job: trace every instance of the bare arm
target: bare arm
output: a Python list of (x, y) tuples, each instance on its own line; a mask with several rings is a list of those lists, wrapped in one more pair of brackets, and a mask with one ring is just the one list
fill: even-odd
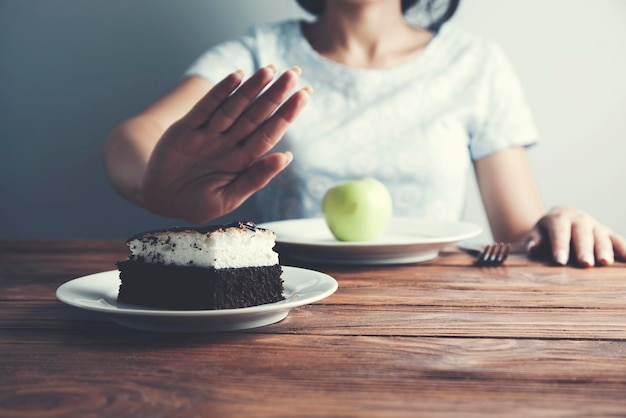
[(494, 239), (498, 241), (513, 242), (517, 248), (523, 247), (526, 235), (545, 212), (524, 149), (520, 147), (514, 147), (493, 154), (476, 162), (475, 169), (478, 185)]

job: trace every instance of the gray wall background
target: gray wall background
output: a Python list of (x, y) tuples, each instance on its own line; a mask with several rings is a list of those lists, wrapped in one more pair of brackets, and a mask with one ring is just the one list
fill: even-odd
[[(292, 0), (118, 0), (96, 1), (74, 0), (0, 0), (0, 238), (123, 238), (137, 231), (180, 223), (151, 215), (116, 196), (106, 181), (100, 154), (103, 139), (114, 125), (156, 99), (176, 83), (183, 71), (203, 50), (219, 42), (243, 33), (252, 23), (306, 16)], [(501, 43), (518, 70), (544, 138), (542, 144), (530, 150), (531, 162), (547, 206), (562, 203), (585, 209), (617, 231), (626, 235), (624, 184), (626, 177), (626, 76), (626, 0), (464, 0), (455, 23)], [(486, 226), (486, 221), (476, 189), (472, 183), (465, 219)], [(246, 207), (223, 219), (253, 216)], [(486, 231), (481, 238), (490, 239)]]

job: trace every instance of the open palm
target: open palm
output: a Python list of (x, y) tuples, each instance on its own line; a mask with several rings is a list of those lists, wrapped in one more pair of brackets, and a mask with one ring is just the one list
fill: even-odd
[(264, 186), (291, 161), (291, 153), (267, 153), (276, 145), (308, 100), (310, 89), (306, 88), (298, 91), (289, 97), (290, 92), (296, 85), (300, 70), (295, 68), (285, 72), (271, 85), (275, 72), (274, 67), (263, 67), (242, 84), (243, 74), (239, 71), (231, 74), (211, 89), (185, 116), (170, 127), (159, 141), (150, 158), (141, 186), (145, 207), (159, 215), (183, 219), (196, 223), (205, 222), (234, 210), (252, 194)]

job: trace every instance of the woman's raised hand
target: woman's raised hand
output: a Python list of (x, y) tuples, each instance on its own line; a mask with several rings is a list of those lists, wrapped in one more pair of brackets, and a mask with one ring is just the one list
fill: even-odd
[(232, 73), (216, 85), (181, 119), (172, 125), (160, 139), (150, 157), (140, 188), (144, 207), (156, 214), (197, 223), (206, 222), (234, 210), (252, 194), (263, 187), (291, 161), (292, 156), (289, 152), (267, 154), (279, 141), (289, 126), (307, 103), (311, 90), (307, 87), (290, 94), (296, 85), (300, 74), (299, 68), (295, 67), (285, 72), (272, 83), (276, 70), (272, 65), (260, 69), (242, 84), (243, 73), (239, 71)]

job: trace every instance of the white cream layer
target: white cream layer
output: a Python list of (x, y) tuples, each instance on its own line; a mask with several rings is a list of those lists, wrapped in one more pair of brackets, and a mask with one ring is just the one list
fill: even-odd
[(208, 235), (194, 231), (186, 231), (182, 233), (157, 233), (131, 240), (128, 244), (133, 257), (148, 263), (159, 263), (169, 265), (206, 267), (212, 267), (216, 269), (266, 266), (278, 265), (278, 254), (273, 249), (275, 242), (275, 234), (268, 230), (258, 230), (238, 229), (240, 230), (218, 231), (213, 232)]

